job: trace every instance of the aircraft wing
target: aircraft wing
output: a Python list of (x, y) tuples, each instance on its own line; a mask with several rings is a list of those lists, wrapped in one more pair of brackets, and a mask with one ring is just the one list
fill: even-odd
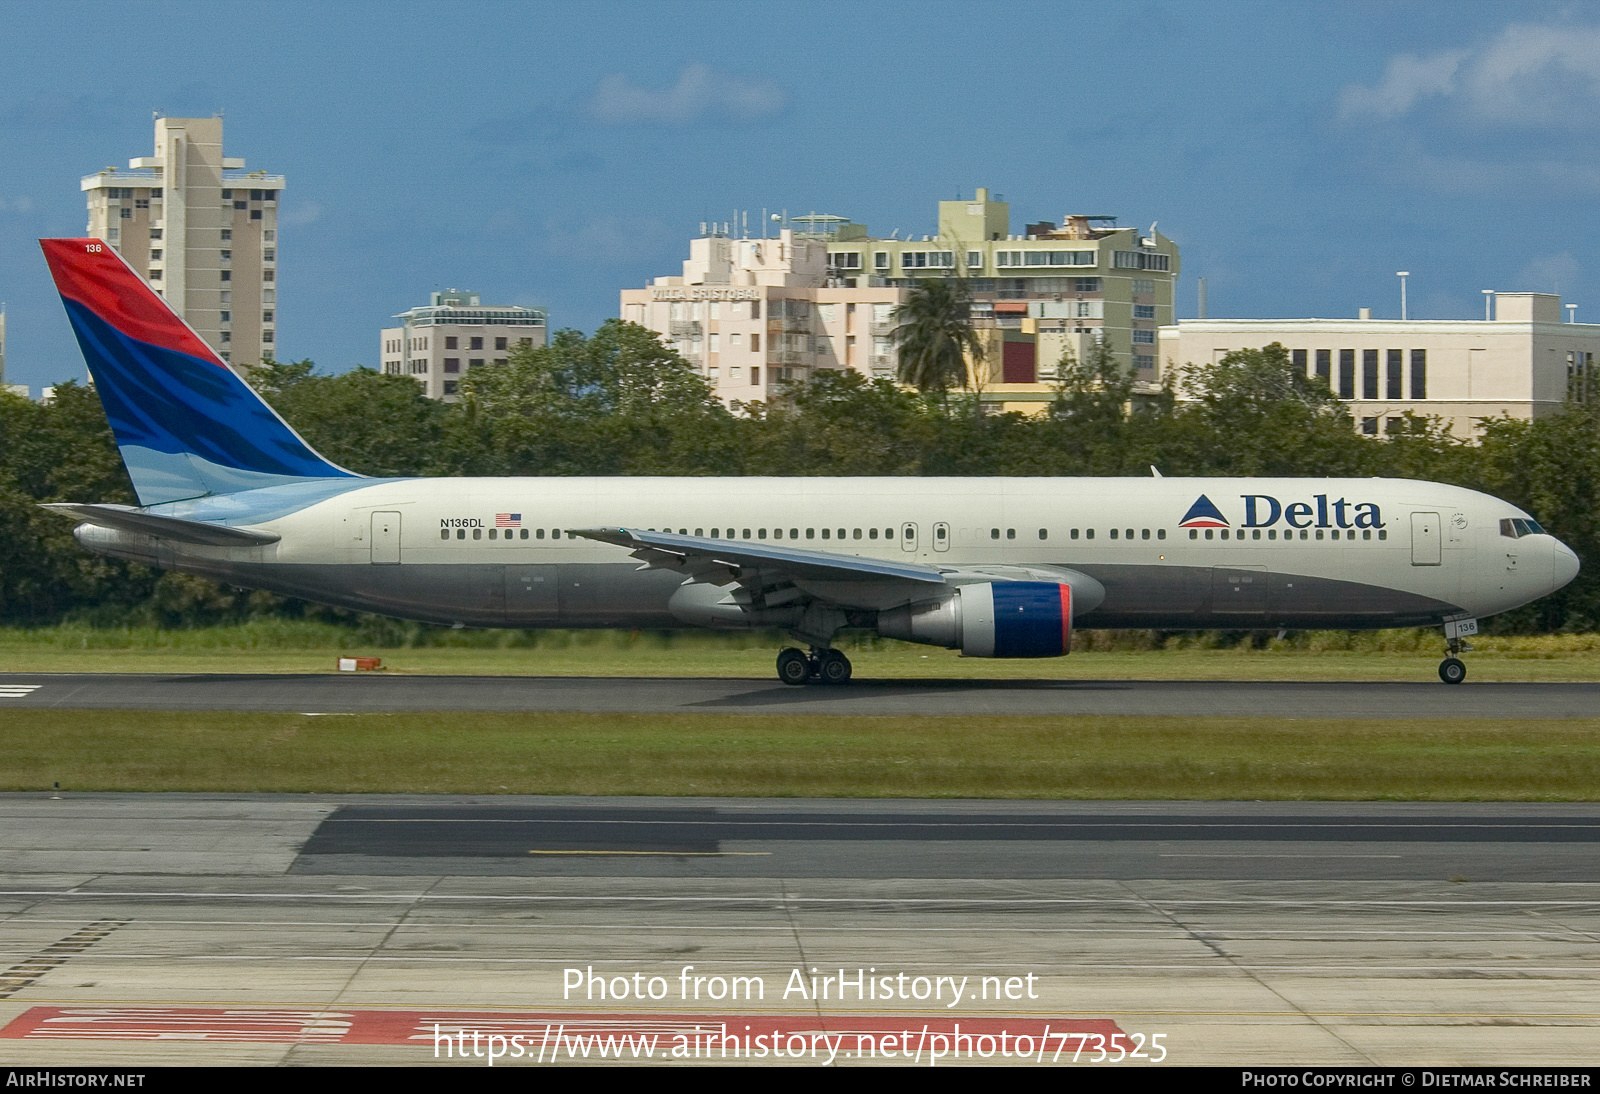
[(110, 504), (64, 503), (46, 503), (41, 507), (77, 520), (116, 530), (142, 534), (198, 545), (235, 547), (264, 545), (276, 542), (281, 538), (274, 533), (229, 527), (150, 513), (126, 506)]
[(785, 577), (793, 581), (834, 583), (889, 582), (938, 587), (946, 584), (945, 572), (919, 563), (880, 559), (784, 546), (775, 543), (725, 540), (618, 528), (572, 530), (572, 534), (627, 548), (649, 567), (676, 569), (700, 583), (723, 585), (733, 582), (748, 584), (752, 579)]

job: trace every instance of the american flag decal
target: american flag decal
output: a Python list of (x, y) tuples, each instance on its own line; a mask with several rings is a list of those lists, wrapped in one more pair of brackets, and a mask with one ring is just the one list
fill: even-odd
[(497, 513), (495, 517), (495, 528), (519, 528), (521, 525), (521, 513)]

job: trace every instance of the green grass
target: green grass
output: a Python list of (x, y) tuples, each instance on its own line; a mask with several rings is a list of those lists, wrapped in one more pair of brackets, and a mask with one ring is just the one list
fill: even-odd
[[(265, 621), (240, 626), (189, 629), (55, 627), (30, 630), (0, 627), (0, 667), (9, 672), (268, 673), (332, 673), (339, 655), (381, 656), (386, 671), (399, 673), (579, 676), (707, 676), (770, 678), (781, 636), (770, 634), (466, 631), (402, 629), (380, 641), (353, 629), (299, 621)], [(952, 651), (847, 635), (844, 642), (860, 679), (1070, 679), (1431, 680), (1442, 653), (1442, 639), (1426, 630), (1363, 632), (1306, 632), (1229, 646), (1239, 637), (1206, 633), (1163, 639), (1148, 632), (1083, 632), (1069, 657), (1045, 660), (964, 659)], [(1473, 682), (1600, 680), (1600, 635), (1480, 638), (1467, 658)]]
[(59, 781), (64, 791), (223, 791), (1102, 799), (1472, 800), (1589, 801), (1600, 798), (1600, 719), (1462, 721), (1124, 718), (1120, 717), (795, 717), (771, 715), (396, 714), (310, 717), (296, 714), (12, 710), (0, 722), (0, 790), (41, 790)]

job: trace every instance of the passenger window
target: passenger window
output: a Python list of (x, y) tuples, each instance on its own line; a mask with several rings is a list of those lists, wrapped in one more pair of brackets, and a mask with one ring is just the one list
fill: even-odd
[(997, 528), (991, 528), (990, 535), (991, 539), (996, 540), (1000, 539), (1000, 530)]
[(1371, 530), (1364, 530), (1362, 534), (1363, 540), (1371, 540), (1372, 536)]
[(1038, 538), (1042, 541), (1048, 539), (1048, 531), (1044, 528), (1040, 528), (1038, 531)]
[(815, 538), (815, 529), (809, 528), (806, 531), (806, 538), (811, 539)]
[(1267, 534), (1267, 540), (1276, 540), (1277, 536), (1277, 530), (1269, 530)]
[(868, 530), (868, 536), (869, 540), (877, 540), (879, 535), (879, 530), (875, 527)]
[(717, 528), (711, 528), (710, 538), (720, 538), (719, 529)]
[(545, 531), (542, 527), (536, 530), (535, 537), (538, 540), (543, 540), (545, 537)]
[(1214, 536), (1213, 530), (1209, 529), (1205, 529), (1205, 540), (1212, 540)]
[[(1299, 534), (1299, 538), (1303, 541), (1309, 539), (1309, 532), (1306, 530), (1301, 530)], [(1320, 533), (1319, 536), (1320, 539)]]
[(449, 540), (449, 529), (441, 529), (441, 540)]
[(799, 534), (798, 529), (792, 528), (789, 531), (789, 536), (790, 540), (799, 538)]
[(1166, 540), (1166, 529), (1157, 529), (1157, 540)]
[(758, 538), (764, 541), (767, 537), (767, 528), (759, 528), (758, 531)]
[(884, 531), (884, 539), (894, 539), (894, 528), (886, 528)]
[(1109, 534), (1111, 539), (1115, 540), (1119, 538), (1119, 533), (1118, 529), (1112, 528)]
[(1141, 532), (1141, 539), (1146, 540), (1150, 539), (1151, 534), (1149, 529), (1143, 529)]
[(473, 528), (473, 540), (482, 540), (483, 529), (479, 528)]
[(681, 527), (678, 531), (678, 535), (687, 535), (687, 529)]
[(742, 530), (742, 538), (747, 540), (751, 538), (751, 530), (747, 528)]
[(1381, 540), (1386, 540), (1387, 536), (1386, 530), (1379, 529), (1378, 534), (1378, 538), (1381, 542)]
[(459, 529), (459, 527), (456, 531), (456, 538), (460, 540), (465, 538), (465, 529)]
[(1094, 539), (1094, 529), (1090, 528), (1085, 530), (1085, 538), (1089, 540)]
[(1189, 529), (1189, 538), (1193, 540), (1198, 538), (1198, 532), (1194, 529)]
[(1079, 529), (1074, 528), (1070, 530), (1069, 537), (1070, 540), (1077, 540), (1079, 537)]
[(1324, 530), (1318, 529), (1315, 534), (1315, 538), (1318, 540), (1324, 540)]
[(827, 528), (823, 528), (821, 531), (821, 537), (824, 541), (830, 539), (831, 534), (831, 530)]
[(519, 538), (522, 540), (526, 540), (529, 539), (529, 530), (525, 528), (520, 530), (520, 534)]
[(1125, 534), (1125, 538), (1131, 541), (1134, 537), (1134, 530), (1130, 528), (1126, 530)]
[(843, 528), (839, 528), (837, 531), (837, 539), (843, 540), (846, 536), (846, 530)]
[(862, 531), (859, 527), (853, 530), (853, 539), (858, 540), (862, 539)]
[(496, 529), (490, 529), (487, 537), (491, 540), (496, 540), (498, 537), (498, 533)]
[(1016, 533), (1014, 528), (1008, 528), (1006, 531), (1006, 538), (1013, 541), (1016, 537)]
[(704, 537), (703, 529), (697, 527), (694, 531), (694, 535), (697, 537)]
[(946, 528), (942, 525), (940, 525), (935, 527), (935, 536), (936, 540), (944, 540), (946, 537)]
[(1250, 537), (1254, 540), (1261, 540), (1261, 533), (1259, 529), (1252, 531), (1252, 536)]

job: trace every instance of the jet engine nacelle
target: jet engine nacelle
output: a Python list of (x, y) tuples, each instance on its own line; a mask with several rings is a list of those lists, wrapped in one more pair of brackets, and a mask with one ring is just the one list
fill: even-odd
[(877, 632), (885, 637), (961, 650), (964, 656), (1009, 658), (1061, 656), (1070, 651), (1072, 619), (1072, 587), (1066, 584), (1020, 581), (965, 584), (940, 600), (920, 602), (878, 613)]

